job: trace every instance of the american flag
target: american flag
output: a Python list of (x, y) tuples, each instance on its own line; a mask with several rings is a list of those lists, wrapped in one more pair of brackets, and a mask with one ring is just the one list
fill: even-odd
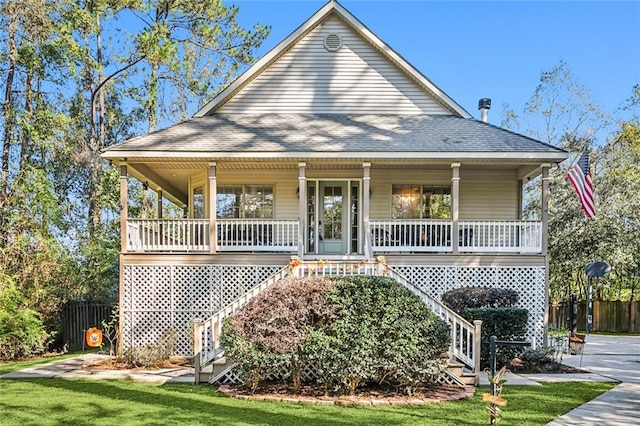
[(571, 169), (567, 175), (575, 190), (580, 200), (582, 208), (587, 218), (595, 217), (594, 194), (594, 189), (589, 164), (589, 155), (587, 150), (584, 150), (576, 165)]

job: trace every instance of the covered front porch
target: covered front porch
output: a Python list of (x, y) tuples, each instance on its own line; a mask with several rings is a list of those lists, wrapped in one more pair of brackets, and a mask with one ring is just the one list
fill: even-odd
[[(543, 179), (542, 221), (522, 220), (520, 212), (522, 180), (535, 173), (547, 174), (549, 165), (492, 165), (492, 171), (473, 163), (420, 164), (416, 162), (394, 165), (381, 161), (377, 163), (333, 160), (333, 169), (326, 162), (293, 162), (241, 165), (236, 161), (162, 165), (158, 169), (164, 176), (152, 171), (149, 166), (133, 163), (121, 164), (122, 253), (264, 253), (296, 255), (300, 258), (351, 259), (372, 258), (379, 254), (431, 254), (486, 253), (545, 254), (544, 224), (548, 194), (547, 180)], [(128, 176), (134, 176), (156, 192), (159, 199), (156, 218), (128, 218)], [(184, 218), (163, 218), (163, 197), (184, 208)], [(250, 186), (245, 182), (268, 182)], [(469, 172), (461, 174), (461, 168), (466, 167)]]

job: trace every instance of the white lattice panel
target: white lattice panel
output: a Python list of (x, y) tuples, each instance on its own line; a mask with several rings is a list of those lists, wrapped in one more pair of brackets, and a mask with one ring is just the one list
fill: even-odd
[(179, 333), (175, 355), (190, 356), (193, 352), (193, 319), (205, 319), (260, 282), (279, 269), (279, 266), (224, 265), (127, 265), (123, 269), (123, 275), (120, 301), (124, 349), (156, 343), (164, 330), (174, 330)]
[(465, 267), (443, 266), (427, 266), (415, 265), (395, 267), (395, 269), (428, 294), (439, 300), (444, 292), (465, 286), (478, 287), (491, 287), (515, 290), (520, 296), (518, 306), (529, 310), (529, 316), (527, 338), (535, 338), (536, 345), (541, 345), (543, 341), (545, 326), (544, 320), (546, 295), (545, 290), (545, 272), (544, 267)]
[(134, 341), (134, 346), (143, 346), (156, 344), (161, 336), (163, 331), (173, 329), (173, 325), (171, 316), (171, 312), (166, 311), (158, 312), (150, 312), (134, 312), (132, 316), (132, 326)]
[(213, 284), (211, 278), (211, 266), (174, 266), (174, 278), (173, 291), (175, 303), (173, 305), (175, 309), (186, 311), (205, 311), (209, 312), (213, 310), (211, 301)]

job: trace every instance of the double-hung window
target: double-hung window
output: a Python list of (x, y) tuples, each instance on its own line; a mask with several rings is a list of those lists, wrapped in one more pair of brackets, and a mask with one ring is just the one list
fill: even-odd
[(451, 217), (451, 191), (450, 187), (443, 186), (415, 185), (407, 184), (409, 185), (392, 185), (392, 219), (423, 219), (427, 218), (438, 219), (447, 219)]
[(217, 218), (224, 219), (242, 218), (259, 219), (264, 219), (273, 218), (273, 185), (220, 185), (217, 187), (216, 206)]

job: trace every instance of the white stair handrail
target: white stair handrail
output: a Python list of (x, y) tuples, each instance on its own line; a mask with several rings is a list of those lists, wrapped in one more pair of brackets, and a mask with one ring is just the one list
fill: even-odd
[(480, 349), (478, 346), (479, 338), (476, 332), (481, 324), (476, 322), (472, 324), (457, 313), (432, 297), (416, 286), (405, 277), (390, 267), (386, 266), (387, 275), (403, 285), (416, 295), (437, 315), (448, 323), (451, 328), (451, 354), (466, 365), (476, 374), (478, 374)]
[(259, 284), (242, 295), (204, 321), (194, 320), (194, 363), (196, 382), (198, 379), (199, 373), (202, 368), (211, 362), (218, 356), (222, 354), (222, 350), (220, 346), (220, 337), (222, 333), (222, 325), (224, 320), (245, 305), (252, 299), (273, 284), (290, 275), (290, 267), (286, 266), (277, 271)]

